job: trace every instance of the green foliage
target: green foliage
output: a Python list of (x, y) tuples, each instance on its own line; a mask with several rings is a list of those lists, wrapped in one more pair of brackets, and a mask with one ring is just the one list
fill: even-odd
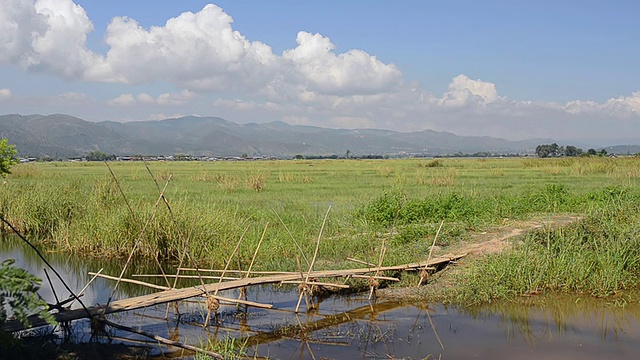
[(89, 152), (85, 158), (89, 161), (106, 161), (115, 160), (115, 155), (110, 155), (99, 150), (95, 150), (90, 152)]
[(46, 310), (46, 302), (38, 297), (37, 292), (40, 288), (41, 280), (22, 269), (12, 266), (15, 260), (9, 259), (0, 263), (0, 324), (8, 320), (8, 315), (6, 305), (8, 305), (14, 317), (27, 327), (29, 325), (28, 316), (32, 313), (37, 313), (51, 324), (55, 323), (54, 319)]
[(597, 208), (582, 221), (566, 228), (553, 230), (547, 229), (531, 233), (525, 237), (524, 242), (503, 253), (480, 258), (474, 262), (469, 270), (461, 273), (458, 279), (459, 287), (449, 300), (469, 304), (511, 299), (533, 292), (548, 291), (574, 293), (583, 293), (598, 297), (607, 297), (617, 295), (621, 290), (636, 289), (640, 279), (640, 232), (637, 228), (639, 208), (638, 203), (632, 198), (619, 197), (613, 191), (612, 195), (619, 198), (607, 206)]
[(11, 173), (10, 169), (12, 165), (18, 163), (18, 160), (14, 157), (17, 153), (16, 148), (15, 150), (15, 145), (8, 144), (8, 139), (4, 138), (0, 140), (0, 177), (6, 177), (6, 175)]
[(557, 157), (561, 156), (574, 157), (579, 156), (583, 154), (583, 150), (575, 146), (569, 145), (565, 147), (560, 146), (555, 143), (551, 144), (546, 144), (538, 145), (535, 150), (536, 155), (541, 158), (552, 157)]

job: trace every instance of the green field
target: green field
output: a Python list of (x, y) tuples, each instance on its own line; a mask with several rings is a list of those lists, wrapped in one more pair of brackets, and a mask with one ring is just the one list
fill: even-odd
[[(148, 167), (157, 181), (157, 187), (143, 162), (109, 162), (115, 178), (104, 163), (33, 163), (16, 165), (3, 183), (0, 195), (0, 213), (24, 234), (40, 240), (45, 249), (98, 257), (125, 258), (139, 239), (136, 256), (176, 262), (186, 250), (190, 257), (206, 267), (223, 267), (241, 237), (239, 262), (246, 268), (266, 227), (266, 231), (254, 270), (296, 270), (298, 257), (304, 269), (312, 256), (327, 210), (328, 216), (322, 234), (316, 269), (359, 266), (345, 261), (348, 256), (377, 264), (382, 244), (388, 245), (384, 264), (396, 264), (425, 260), (439, 223), (445, 221), (438, 243), (444, 246), (463, 243), (471, 233), (483, 231), (508, 221), (549, 214), (569, 213), (585, 215), (585, 221), (559, 234), (532, 234), (512, 260), (505, 254), (489, 265), (479, 262), (474, 266), (490, 266), (507, 261), (503, 266), (538, 275), (515, 274), (504, 282), (522, 284), (486, 294), (479, 288), (470, 293), (457, 293), (458, 299), (473, 302), (472, 296), (487, 302), (496, 297), (509, 297), (536, 287), (583, 291), (605, 296), (632, 286), (640, 270), (632, 252), (619, 254), (624, 280), (605, 276), (610, 286), (592, 285), (587, 278), (599, 261), (612, 263), (611, 258), (586, 259), (589, 265), (571, 265), (573, 250), (583, 253), (591, 238), (599, 240), (590, 246), (599, 250), (611, 243), (627, 245), (635, 243), (640, 195), (640, 158), (612, 158), (533, 159), (529, 158), (470, 159), (342, 160), (231, 162), (148, 162)], [(552, 268), (559, 267), (561, 273), (571, 266), (588, 268), (580, 275), (580, 285), (547, 276)], [(475, 281), (466, 287), (483, 286), (481, 273), (492, 274), (485, 268), (475, 275), (466, 277)], [(544, 258), (567, 256), (568, 264), (543, 264)], [(523, 262), (536, 258), (531, 270), (515, 260), (526, 251)], [(159, 199), (159, 190), (166, 187), (164, 194), (172, 211)], [(551, 252), (557, 244), (565, 244), (569, 248)], [(550, 267), (541, 273), (539, 266)], [(543, 244), (539, 250), (533, 244)]]

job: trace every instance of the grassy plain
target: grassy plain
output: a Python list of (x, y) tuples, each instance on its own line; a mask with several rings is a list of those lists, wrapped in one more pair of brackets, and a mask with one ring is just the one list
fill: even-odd
[[(206, 267), (222, 267), (242, 236), (239, 261), (246, 268), (266, 226), (266, 233), (254, 270), (296, 270), (296, 256), (306, 269), (305, 258), (310, 261), (326, 212), (330, 208), (320, 247), (316, 269), (358, 265), (345, 261), (348, 256), (377, 264), (383, 242), (388, 245), (384, 264), (398, 264), (425, 259), (440, 221), (446, 221), (438, 243), (444, 246), (464, 241), (467, 236), (513, 219), (524, 219), (541, 214), (572, 213), (584, 214), (586, 220), (560, 232), (531, 234), (518, 249), (475, 262), (461, 283), (465, 289), (454, 294), (457, 300), (469, 302), (506, 298), (537, 289), (580, 291), (606, 296), (636, 285), (640, 272), (638, 247), (640, 184), (640, 158), (574, 158), (552, 159), (513, 158), (495, 159), (308, 160), (244, 162), (148, 162), (149, 169), (159, 183), (157, 188), (143, 162), (110, 162), (117, 183), (105, 163), (34, 163), (17, 165), (2, 185), (0, 196), (0, 213), (26, 235), (39, 238), (48, 250), (102, 257), (126, 257), (139, 238), (138, 256), (175, 261), (185, 249), (183, 238), (188, 240), (190, 256)], [(165, 194), (172, 212), (159, 200), (159, 190), (166, 186)], [(505, 287), (492, 286), (496, 278), (502, 279)], [(573, 282), (561, 277), (574, 270)], [(576, 262), (577, 254), (586, 254), (582, 264)], [(607, 268), (617, 268), (616, 275), (607, 273)]]

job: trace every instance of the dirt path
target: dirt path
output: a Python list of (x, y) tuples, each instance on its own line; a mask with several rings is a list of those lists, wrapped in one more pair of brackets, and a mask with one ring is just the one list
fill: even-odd
[(581, 219), (579, 216), (563, 215), (557, 215), (548, 217), (516, 222), (495, 229), (489, 232), (485, 232), (473, 235), (469, 241), (456, 247), (456, 252), (465, 252), (472, 256), (494, 253), (502, 251), (505, 248), (512, 242), (513, 238), (520, 236), (526, 232), (541, 229), (553, 229), (568, 225)]
[[(467, 258), (471, 258), (500, 252), (512, 244), (515, 239), (527, 232), (542, 229), (554, 229), (566, 226), (579, 220), (583, 217), (575, 215), (554, 215), (552, 216), (536, 218), (524, 221), (505, 220), (506, 224), (485, 232), (474, 234), (468, 239), (458, 244), (444, 248), (436, 247), (432, 256), (441, 256), (452, 253), (467, 253)], [(440, 279), (434, 283), (419, 287), (403, 288), (385, 288), (378, 291), (378, 297), (385, 298), (405, 299), (430, 298), (429, 293), (434, 294), (438, 292), (444, 287), (449, 285), (446, 278), (448, 274), (440, 274), (445, 279)]]

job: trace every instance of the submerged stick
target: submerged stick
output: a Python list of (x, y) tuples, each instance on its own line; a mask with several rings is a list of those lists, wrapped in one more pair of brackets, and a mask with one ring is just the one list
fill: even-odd
[(205, 354), (217, 359), (224, 359), (224, 357), (217, 353), (193, 346), (176, 341), (172, 340), (150, 333), (143, 330), (136, 329), (115, 323), (106, 319), (102, 318), (96, 317), (99, 321), (114, 328), (144, 336), (155, 340), (163, 344), (171, 346), (178, 347), (188, 350), (196, 352)]

